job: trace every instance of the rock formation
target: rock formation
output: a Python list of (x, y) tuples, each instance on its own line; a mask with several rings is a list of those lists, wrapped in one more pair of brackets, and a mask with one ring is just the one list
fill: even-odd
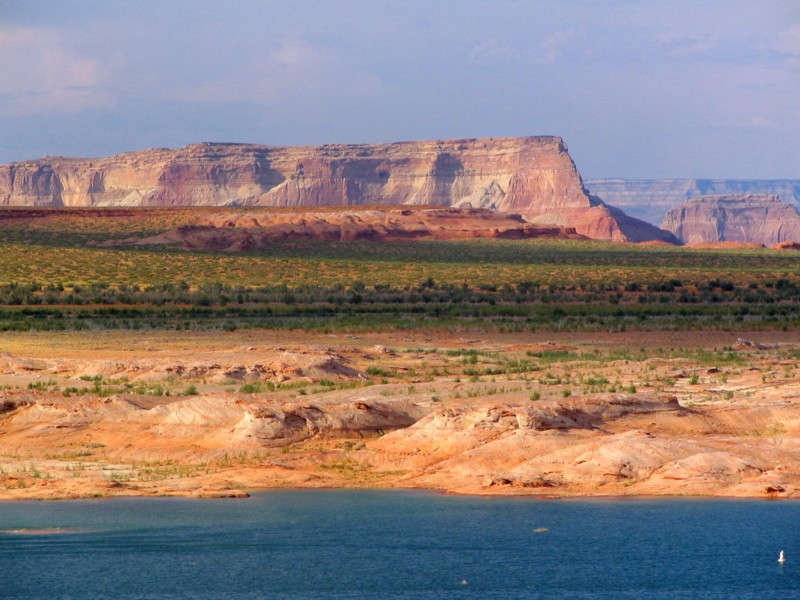
[(784, 202), (800, 206), (800, 180), (725, 180), (691, 179), (630, 180), (622, 179), (590, 179), (585, 181), (586, 186), (590, 193), (615, 206), (625, 210), (627, 214), (654, 224), (661, 223), (666, 212), (692, 198), (705, 195), (756, 194), (764, 194), (777, 195)]
[[(755, 340), (737, 338), (736, 332), (625, 332), (618, 334), (550, 334), (547, 341), (531, 333), (462, 338), (429, 331), (400, 330), (347, 336), (298, 331), (259, 331), (188, 335), (184, 332), (99, 333), (94, 330), (41, 339), (18, 336), (11, 347), (33, 355), (0, 353), (0, 499), (152, 495), (239, 496), (246, 490), (275, 487), (370, 487), (425, 488), (468, 494), (572, 496), (599, 495), (705, 495), (800, 498), (800, 373), (785, 356), (800, 349), (795, 332), (760, 332)], [(737, 360), (717, 367), (693, 358), (724, 344)], [(473, 365), (465, 355), (478, 357), (480, 368), (526, 369), (482, 378), (463, 377)], [(581, 360), (550, 361), (559, 354)], [(636, 356), (626, 350), (641, 345)]]
[(702, 196), (687, 202), (683, 205), (668, 212), (661, 227), (672, 232), (685, 243), (694, 244), (722, 242), (754, 243), (768, 245), (791, 241), (800, 241), (800, 214), (795, 207), (780, 201), (776, 195), (748, 195), (728, 195)]
[(526, 137), (522, 138), (491, 138), (361, 145), (333, 145), (281, 148), (255, 145), (202, 143), (175, 150), (155, 149), (96, 159), (52, 157), (0, 166), (0, 204), (16, 206), (165, 206), (253, 205), (266, 207), (389, 204), (486, 208), (521, 215), (532, 224), (575, 228), (579, 234), (592, 238), (625, 241), (674, 240), (671, 235), (608, 206), (587, 193), (565, 144), (559, 137)]
[[(89, 244), (103, 247), (167, 245), (179, 245), (185, 250), (244, 252), (266, 248), (276, 241), (310, 239), (334, 241), (395, 241), (429, 239), (465, 239), (476, 238), (521, 239), (541, 238), (586, 239), (571, 228), (538, 226), (525, 222), (520, 216), (495, 212), (488, 209), (470, 209), (418, 207), (396, 207), (375, 206), (332, 210), (320, 208), (298, 209), (249, 209), (245, 212), (228, 209), (204, 209), (195, 213), (196, 220), (191, 223), (183, 224), (163, 233), (143, 238), (134, 237)], [(207, 214), (208, 210), (221, 211), (215, 214)]]

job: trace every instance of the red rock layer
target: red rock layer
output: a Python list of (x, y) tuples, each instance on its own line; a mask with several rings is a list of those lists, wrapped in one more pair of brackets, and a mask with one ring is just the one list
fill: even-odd
[(152, 237), (115, 240), (94, 244), (104, 247), (178, 244), (189, 250), (246, 252), (267, 247), (276, 241), (312, 239), (335, 241), (369, 240), (374, 241), (395, 241), (429, 239), (464, 239), (477, 238), (522, 239), (540, 238), (585, 239), (572, 228), (548, 227), (527, 223), (518, 215), (509, 215), (485, 209), (469, 209), (418, 207), (396, 207), (375, 206), (360, 208), (339, 208), (334, 211), (316, 208), (304, 209), (248, 209), (246, 213), (230, 211), (198, 218), (194, 223), (182, 225)]

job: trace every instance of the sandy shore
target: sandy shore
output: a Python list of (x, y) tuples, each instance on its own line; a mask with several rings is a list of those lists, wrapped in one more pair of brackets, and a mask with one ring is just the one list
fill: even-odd
[(0, 499), (41, 499), (145, 495), (236, 497), (257, 489), (347, 487), (424, 488), (464, 494), (568, 496), (695, 495), (750, 497), (796, 497), (800, 488), (800, 378), (796, 332), (745, 334), (734, 332), (650, 332), (611, 334), (451, 334), (425, 331), (346, 335), (251, 331), (213, 334), (158, 332), (133, 337), (122, 333), (5, 335), (0, 364)]

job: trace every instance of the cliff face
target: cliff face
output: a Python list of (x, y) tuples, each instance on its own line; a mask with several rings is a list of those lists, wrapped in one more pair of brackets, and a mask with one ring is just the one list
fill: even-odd
[(752, 243), (760, 243), (768, 246), (786, 241), (800, 241), (800, 214), (795, 207), (781, 202), (776, 195), (732, 195), (702, 196), (687, 202), (681, 206), (668, 212), (662, 225), (663, 228), (672, 232), (685, 243), (733, 242)]
[(521, 138), (492, 138), (362, 145), (332, 145), (284, 148), (237, 144), (198, 144), (175, 150), (154, 149), (98, 159), (48, 158), (0, 166), (0, 203), (15, 206), (146, 206), (178, 205), (195, 206), (226, 205), (291, 206), (406, 204), (483, 208), (520, 214), (533, 224), (575, 228), (579, 234), (598, 239), (622, 241), (644, 241), (654, 239), (672, 241), (671, 235), (604, 205), (599, 199), (588, 196), (564, 142), (558, 137), (529, 137)]
[(784, 202), (800, 206), (800, 180), (725, 180), (691, 179), (630, 180), (620, 179), (591, 179), (584, 182), (590, 192), (605, 201), (624, 210), (630, 215), (656, 225), (662, 221), (666, 212), (692, 198), (706, 195), (761, 194), (777, 195)]

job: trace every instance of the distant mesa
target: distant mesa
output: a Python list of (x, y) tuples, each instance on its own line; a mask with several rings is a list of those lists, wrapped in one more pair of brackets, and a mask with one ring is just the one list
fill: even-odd
[(245, 144), (202, 143), (175, 150), (154, 149), (95, 159), (52, 157), (0, 166), (0, 204), (8, 206), (73, 207), (226, 206), (293, 207), (407, 205), (484, 209), (519, 215), (537, 227), (573, 229), (578, 235), (594, 239), (636, 242), (678, 242), (672, 234), (630, 216), (588, 193), (562, 139), (554, 136), (534, 137), (490, 138), (348, 145), (332, 144), (315, 147), (274, 147)]
[(691, 200), (668, 212), (661, 227), (671, 232), (685, 244), (714, 244), (719, 243), (772, 246), (779, 245), (790, 246), (795, 242), (800, 242), (800, 214), (795, 207), (780, 201), (776, 195), (733, 194), (702, 196)]
[(652, 224), (660, 224), (668, 211), (691, 199), (703, 196), (717, 195), (762, 194), (775, 195), (785, 202), (800, 207), (800, 180), (785, 179), (769, 180), (727, 179), (664, 179), (644, 180), (622, 179), (589, 179), (584, 181), (590, 193), (623, 210), (629, 215)]

